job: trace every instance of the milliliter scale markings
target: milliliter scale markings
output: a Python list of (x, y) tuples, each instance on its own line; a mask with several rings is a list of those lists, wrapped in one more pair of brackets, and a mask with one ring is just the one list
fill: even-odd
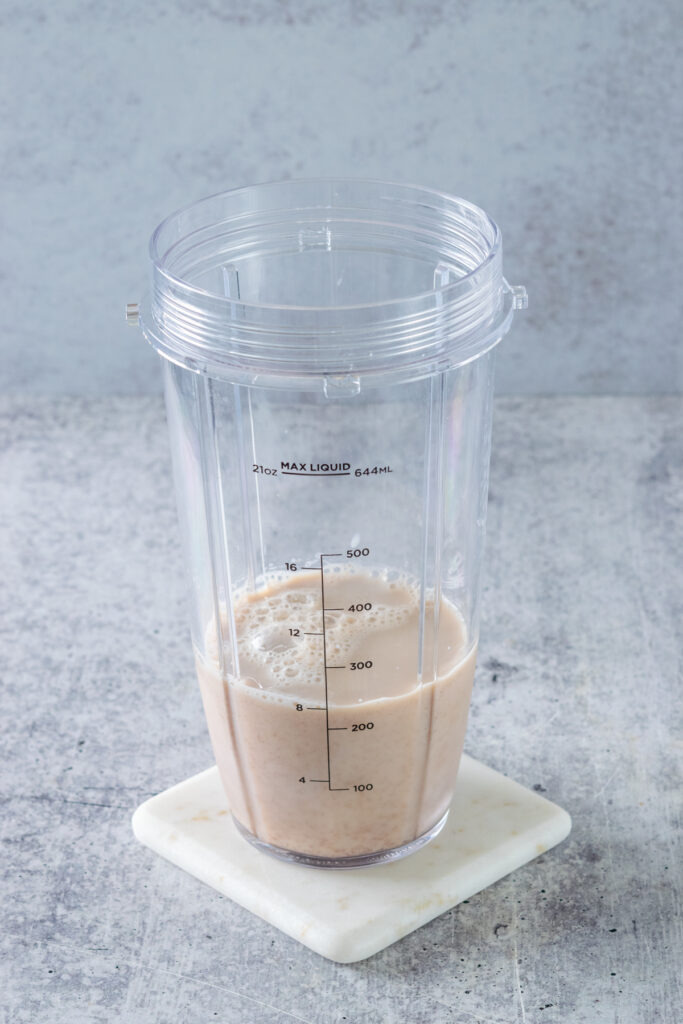
[(323, 559), (326, 557), (341, 557), (341, 554), (320, 554), (321, 595), (322, 623), (325, 693), (326, 727), (327, 763), (328, 767), (328, 789), (331, 791), (348, 791), (349, 787), (332, 787), (331, 782), (330, 751), (330, 745), (329, 734), (331, 730), (329, 723), (328, 671), (329, 668), (342, 668), (346, 666), (328, 666), (327, 661), (325, 616), (327, 610), (325, 606), (324, 573)]
[(348, 731), (348, 727), (330, 727), (329, 719), (328, 671), (345, 669), (347, 666), (332, 666), (327, 664), (325, 613), (329, 611), (343, 611), (343, 608), (326, 608), (325, 603), (324, 574), (324, 559), (342, 557), (342, 553), (320, 553), (320, 565), (315, 567), (308, 567), (302, 566), (301, 568), (308, 571), (320, 572), (321, 586), (322, 632), (305, 632), (304, 635), (313, 636), (323, 636), (323, 662), (324, 668), (325, 702), (324, 708), (311, 707), (306, 710), (324, 710), (326, 717), (326, 746), (328, 777), (324, 779), (309, 779), (310, 782), (326, 783), (330, 792), (349, 791), (349, 787), (332, 787), (331, 782), (331, 765), (329, 732), (334, 731)]
[[(323, 659), (325, 698), (324, 706), (304, 706), (296, 704), (296, 711), (311, 710), (325, 712), (326, 751), (327, 761), (327, 777), (323, 779), (306, 779), (302, 776), (298, 781), (327, 784), (329, 792), (349, 792), (352, 787), (336, 787), (332, 785), (330, 738), (329, 733), (335, 731), (346, 731), (359, 732), (373, 729), (374, 723), (358, 723), (351, 726), (330, 727), (329, 702), (329, 671), (349, 669), (348, 665), (328, 665), (326, 614), (330, 612), (343, 612), (347, 609), (340, 607), (327, 607), (325, 603), (325, 591), (324, 558), (343, 558), (343, 553), (320, 553), (318, 566), (298, 566), (294, 563), (285, 563), (286, 569), (295, 572), (299, 568), (306, 571), (320, 572), (322, 631), (303, 631), (303, 636), (321, 636), (323, 641)], [(369, 555), (369, 548), (347, 549), (346, 558), (363, 557)], [(351, 670), (371, 669), (374, 663), (370, 660), (350, 663)], [(370, 792), (374, 787), (370, 782), (352, 786), (355, 792)], [(371, 603), (359, 603), (350, 607), (349, 611), (367, 611), (372, 607)], [(290, 634), (300, 636), (299, 630), (290, 629)]]

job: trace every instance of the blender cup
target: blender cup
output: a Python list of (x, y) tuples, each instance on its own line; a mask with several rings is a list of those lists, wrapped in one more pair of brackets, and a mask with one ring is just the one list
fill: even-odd
[(192, 633), (198, 676), (214, 753), (236, 827), (255, 846), (286, 859), (319, 866), (346, 867), (392, 860), (418, 848), (439, 833), (448, 815), (463, 745), (476, 656), (489, 462), (494, 350), (527, 295), (502, 277), (501, 233), (485, 213), (468, 202), (429, 190), (371, 181), (319, 180), (260, 185), (217, 194), (175, 213), (158, 226), (151, 243), (152, 285), (140, 315), (145, 336), (161, 355), (181, 532), (192, 595)]

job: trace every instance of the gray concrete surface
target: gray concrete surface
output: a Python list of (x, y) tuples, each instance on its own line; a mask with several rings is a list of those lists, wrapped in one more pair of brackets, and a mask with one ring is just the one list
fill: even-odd
[(636, 0), (494, 0), (376, 1), (206, 0), (100, 0), (37, 0), (28, 4), (0, 0), (0, 175), (3, 185), (0, 263), (1, 391), (52, 394), (146, 394), (161, 390), (151, 353), (123, 323), (124, 304), (138, 299), (146, 283), (146, 240), (161, 216), (203, 195), (254, 181), (321, 175), (365, 175), (419, 183), (461, 195), (483, 206), (503, 226), (508, 279), (529, 287), (530, 313), (501, 352), (498, 381), (501, 394), (679, 392), (683, 389), (680, 219), (683, 197), (680, 42), (683, 14), (679, 0), (644, 5)]
[(496, 406), (482, 646), (467, 746), (470, 753), (557, 801), (573, 814), (574, 831), (564, 844), (365, 963), (341, 967), (325, 961), (137, 845), (130, 830), (130, 815), (140, 800), (212, 762), (191, 657), (163, 410), (153, 397), (97, 400), (1, 400), (0, 630), (2, 751), (0, 766), (3, 895), (0, 931), (0, 1019), (7, 1024), (167, 1024), (287, 1024), (376, 1024), (677, 1024), (681, 1005), (681, 758), (681, 552), (683, 548), (683, 400), (674, 398), (503, 399)]

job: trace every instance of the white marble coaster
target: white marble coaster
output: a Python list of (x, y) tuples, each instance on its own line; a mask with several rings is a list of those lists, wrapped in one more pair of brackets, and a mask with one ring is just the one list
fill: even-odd
[(279, 861), (253, 848), (236, 832), (215, 766), (146, 801), (136, 811), (132, 820), (135, 836), (148, 847), (323, 956), (343, 964), (367, 958), (561, 842), (570, 832), (571, 819), (564, 810), (465, 754), (461, 765), (454, 799), (445, 828), (435, 840), (411, 856), (384, 865), (338, 871), (312, 868)]

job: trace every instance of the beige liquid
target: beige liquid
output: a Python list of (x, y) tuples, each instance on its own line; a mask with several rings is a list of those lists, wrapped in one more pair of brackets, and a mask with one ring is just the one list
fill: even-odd
[[(352, 857), (401, 846), (424, 834), (440, 821), (450, 804), (463, 745), (477, 649), (468, 647), (464, 624), (453, 605), (442, 600), (439, 611), (438, 652), (434, 650), (433, 605), (427, 608), (422, 674), (433, 681), (417, 685), (419, 594), (414, 585), (383, 575), (325, 569), (325, 609), (325, 624), (328, 702), (326, 714), (320, 572), (302, 571), (237, 601), (234, 610), (240, 678), (222, 679), (217, 657), (197, 658), (198, 675), (210, 734), (220, 774), (235, 818), (262, 841), (292, 851), (328, 858)], [(359, 604), (372, 606), (370, 610), (348, 611)]]

